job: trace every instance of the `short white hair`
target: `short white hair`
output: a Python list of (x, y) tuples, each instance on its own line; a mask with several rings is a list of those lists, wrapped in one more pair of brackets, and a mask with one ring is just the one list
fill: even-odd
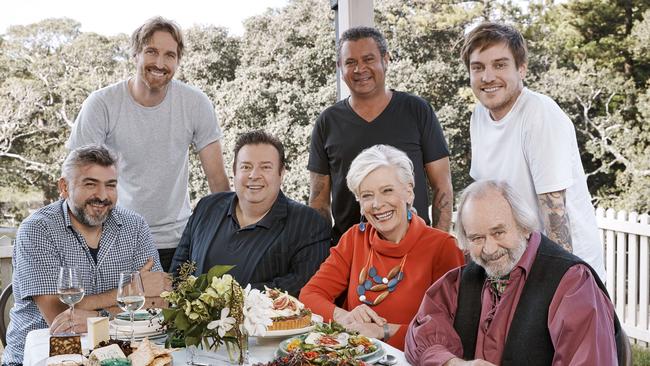
[(405, 184), (410, 184), (414, 187), (414, 182), (413, 163), (406, 153), (394, 147), (387, 145), (378, 144), (364, 150), (352, 161), (346, 179), (348, 188), (355, 196), (358, 202), (359, 198), (359, 188), (362, 181), (372, 172), (378, 168), (383, 167), (391, 167), (395, 168), (398, 179)]
[(469, 242), (467, 238), (462, 219), (465, 206), (471, 199), (484, 197), (490, 194), (499, 194), (504, 198), (511, 208), (513, 217), (519, 229), (522, 233), (530, 233), (540, 230), (538, 218), (534, 211), (512, 187), (506, 181), (492, 180), (481, 180), (471, 184), (463, 190), (458, 203), (457, 218), (455, 226), (455, 230), (460, 248), (464, 250), (469, 249)]

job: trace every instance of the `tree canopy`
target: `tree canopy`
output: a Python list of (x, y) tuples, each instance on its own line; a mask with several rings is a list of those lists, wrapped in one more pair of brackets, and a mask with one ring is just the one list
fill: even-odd
[[(387, 37), (391, 58), (386, 79), (389, 87), (420, 95), (432, 104), (442, 125), (451, 150), (452, 177), (456, 193), (469, 184), (469, 117), (476, 101), (469, 87), (468, 74), (458, 55), (465, 31), (485, 19), (507, 22), (522, 31), (527, 40), (530, 54), (526, 86), (553, 97), (574, 122), (590, 191), (599, 205), (644, 212), (650, 211), (650, 95), (648, 86), (650, 75), (650, 0), (570, 0), (557, 4), (549, 0), (528, 2), (523, 9), (520, 2), (490, 1), (385, 0), (376, 3), (375, 24)], [(291, 0), (287, 6), (247, 19), (243, 36), (231, 37), (224, 28), (207, 26), (185, 29), (187, 51), (176, 77), (205, 91), (214, 103), (224, 135), (224, 157), (229, 173), (235, 136), (244, 131), (261, 127), (279, 136), (285, 144), (291, 171), (286, 176), (283, 188), (288, 195), (303, 202), (308, 198), (308, 174), (306, 167), (311, 130), (320, 111), (335, 102), (336, 73), (333, 13), (326, 2), (318, 0)], [(0, 39), (0, 183), (18, 191), (30, 188), (44, 192), (47, 201), (57, 198), (55, 182), (66, 150), (64, 145), (83, 100), (94, 90), (128, 77), (133, 71), (126, 35), (108, 37), (80, 31), (80, 23), (70, 19), (50, 19), (26, 26), (13, 26)], [(195, 200), (207, 193), (207, 185), (196, 159), (192, 160), (191, 195)]]

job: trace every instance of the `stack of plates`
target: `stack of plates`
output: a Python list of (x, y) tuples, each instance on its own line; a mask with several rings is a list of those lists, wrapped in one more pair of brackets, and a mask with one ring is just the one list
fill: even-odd
[[(134, 336), (135, 340), (141, 340), (146, 337), (150, 339), (154, 339), (164, 337), (165, 334), (160, 323), (162, 320), (162, 315), (152, 315), (145, 311), (138, 311), (135, 313), (133, 326)], [(117, 315), (110, 323), (110, 336), (120, 339), (130, 340), (132, 330), (130, 321), (129, 314), (125, 312)]]

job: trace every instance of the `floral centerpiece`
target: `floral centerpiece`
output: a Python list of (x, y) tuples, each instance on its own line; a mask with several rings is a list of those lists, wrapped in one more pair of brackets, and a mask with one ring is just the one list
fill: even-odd
[(197, 266), (192, 262), (181, 264), (178, 277), (174, 279), (172, 291), (162, 293), (161, 297), (169, 303), (170, 307), (163, 310), (163, 321), (168, 337), (167, 346), (192, 346), (215, 351), (224, 344), (232, 361), (242, 364), (246, 361), (248, 335), (261, 335), (272, 322), (271, 318), (272, 300), (256, 289), (251, 289), (249, 284), (245, 289), (231, 276), (226, 273), (234, 266), (215, 266), (206, 273), (197, 277), (193, 275)]

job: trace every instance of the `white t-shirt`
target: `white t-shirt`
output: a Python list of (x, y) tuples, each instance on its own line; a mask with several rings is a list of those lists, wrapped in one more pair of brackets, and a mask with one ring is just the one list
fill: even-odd
[(200, 90), (175, 80), (171, 81), (164, 100), (156, 106), (146, 107), (136, 102), (128, 91), (128, 82), (125, 80), (93, 92), (84, 102), (74, 125), (67, 145), (70, 150), (89, 143), (103, 143), (120, 155), (118, 182), (118, 204), (142, 215), (150, 227), (157, 249), (172, 248), (177, 246), (191, 211), (188, 189), (189, 165), (189, 147), (192, 143), (197, 151), (222, 137), (213, 106), (207, 96)]
[(539, 219), (540, 228), (544, 228), (541, 212), (538, 202), (537, 195), (566, 189), (566, 204), (572, 232), (573, 253), (593, 267), (603, 281), (605, 280), (603, 249), (599, 238), (594, 209), (592, 205), (578, 148), (573, 124), (568, 117), (551, 98), (524, 88), (509, 113), (499, 121), (492, 120), (487, 109), (478, 102), (471, 119), (470, 129), (472, 157), (470, 175), (474, 180), (494, 179), (506, 181), (525, 199), (529, 206), (537, 210)]

